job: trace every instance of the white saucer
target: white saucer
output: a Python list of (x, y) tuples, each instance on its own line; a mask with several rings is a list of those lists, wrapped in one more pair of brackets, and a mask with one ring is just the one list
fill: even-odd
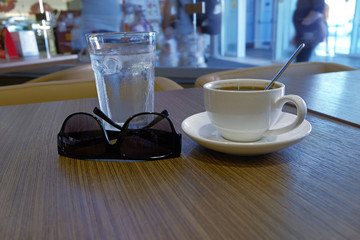
[[(286, 133), (275, 136), (266, 136), (255, 142), (235, 142), (227, 140), (221, 137), (216, 128), (211, 123), (206, 112), (202, 112), (191, 116), (185, 119), (182, 123), (182, 128), (185, 134), (204, 147), (217, 151), (229, 154), (242, 155), (259, 155), (277, 151), (290, 146), (300, 141), (304, 138), (309, 135), (312, 129), (311, 125), (306, 119), (301, 125), (295, 129)], [(297, 116), (287, 113), (282, 113), (282, 114), (278, 122), (274, 127), (275, 128), (281, 127), (288, 122), (293, 120)]]

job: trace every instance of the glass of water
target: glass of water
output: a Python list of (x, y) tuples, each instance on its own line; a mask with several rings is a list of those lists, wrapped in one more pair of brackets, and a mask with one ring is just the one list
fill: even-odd
[[(100, 109), (115, 122), (121, 125), (130, 117), (136, 113), (145, 112), (154, 112), (154, 76), (156, 56), (156, 32), (125, 32), (123, 33), (111, 33), (87, 34), (87, 38), (92, 68), (94, 72)], [(107, 129), (111, 128), (109, 124), (104, 124)]]

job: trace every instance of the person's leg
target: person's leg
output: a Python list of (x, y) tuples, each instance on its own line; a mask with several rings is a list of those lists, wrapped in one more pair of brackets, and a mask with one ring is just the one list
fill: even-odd
[(179, 62), (179, 66), (205, 67), (207, 66), (204, 55), (205, 47), (204, 37), (200, 34), (195, 37), (194, 36), (193, 34), (186, 34), (184, 35), (180, 35), (176, 38), (178, 42), (178, 48), (180, 55)]
[(310, 58), (313, 50), (313, 47), (307, 46), (305, 46), (302, 50), (297, 56), (296, 58), (296, 62), (304, 62), (309, 61)]

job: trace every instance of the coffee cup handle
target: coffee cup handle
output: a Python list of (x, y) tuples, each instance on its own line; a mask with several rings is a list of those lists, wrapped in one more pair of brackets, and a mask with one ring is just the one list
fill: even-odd
[(307, 113), (307, 109), (305, 101), (300, 97), (296, 95), (286, 95), (276, 100), (275, 104), (276, 108), (280, 108), (282, 109), (285, 103), (290, 102), (294, 103), (297, 109), (297, 116), (295, 120), (293, 122), (286, 126), (279, 128), (275, 129), (271, 129), (266, 132), (265, 135), (278, 135), (292, 130), (299, 126), (303, 122), (305, 118)]

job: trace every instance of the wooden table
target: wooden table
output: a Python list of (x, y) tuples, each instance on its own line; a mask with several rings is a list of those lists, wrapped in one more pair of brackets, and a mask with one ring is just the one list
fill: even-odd
[(20, 71), (32, 69), (37, 68), (44, 68), (61, 64), (68, 63), (77, 63), (78, 61), (78, 57), (75, 53), (71, 55), (65, 55), (53, 56), (49, 58), (45, 57), (41, 57), (37, 56), (33, 57), (22, 57), (11, 59), (0, 59), (0, 73), (18, 72)]
[[(178, 158), (158, 161), (92, 161), (72, 159), (58, 156), (56, 146), (56, 136), (65, 117), (71, 113), (79, 111), (91, 112), (97, 102), (96, 98), (46, 103), (0, 107), (0, 239), (357, 239), (360, 234), (360, 150), (359, 146), (360, 132), (358, 127), (311, 112), (307, 117), (313, 128), (312, 133), (299, 143), (281, 151), (261, 156), (248, 157), (228, 155), (205, 149), (183, 134), (182, 156)], [(193, 114), (204, 111), (202, 89), (187, 89), (175, 91), (156, 92), (156, 110), (168, 109), (177, 130), (181, 132), (180, 125), (185, 118)], [(344, 103), (338, 102), (340, 108)]]
[(286, 94), (296, 94), (302, 97), (305, 101), (307, 103), (308, 109), (332, 117), (336, 119), (345, 121), (358, 127), (360, 127), (360, 113), (359, 109), (360, 101), (360, 96), (359, 92), (360, 88), (360, 70), (325, 73), (299, 77), (283, 78), (278, 80), (286, 85)]

